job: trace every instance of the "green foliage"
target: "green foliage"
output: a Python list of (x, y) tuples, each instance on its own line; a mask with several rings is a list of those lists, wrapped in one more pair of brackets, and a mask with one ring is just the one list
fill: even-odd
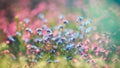
[(7, 44), (3, 43), (1, 44), (0, 45), (0, 52), (4, 50), (8, 49), (9, 46)]

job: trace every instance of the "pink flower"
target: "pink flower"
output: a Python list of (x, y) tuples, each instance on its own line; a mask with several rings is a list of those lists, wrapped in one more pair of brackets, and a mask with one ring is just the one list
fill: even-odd
[(94, 39), (97, 40), (101, 37), (96, 33), (94, 36)]
[(53, 33), (54, 38), (56, 35), (57, 37), (58, 32), (56, 29)]

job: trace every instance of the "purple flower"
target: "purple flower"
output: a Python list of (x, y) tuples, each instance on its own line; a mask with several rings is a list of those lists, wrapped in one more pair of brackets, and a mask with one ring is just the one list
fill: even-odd
[(38, 32), (42, 32), (42, 29), (40, 28), (36, 28), (37, 33)]
[(63, 20), (64, 25), (65, 24), (68, 24), (70, 22), (67, 20)]
[(46, 29), (45, 30), (47, 29), (47, 25), (42, 25), (42, 29)]
[(28, 38), (24, 38), (23, 41), (25, 41), (27, 44), (30, 40)]
[(77, 21), (82, 21), (84, 18), (80, 16), (77, 18)]
[(30, 28), (26, 28), (26, 31), (30, 33), (33, 33), (33, 30)]
[(42, 39), (41, 38), (38, 38), (34, 39), (34, 42), (42, 42)]

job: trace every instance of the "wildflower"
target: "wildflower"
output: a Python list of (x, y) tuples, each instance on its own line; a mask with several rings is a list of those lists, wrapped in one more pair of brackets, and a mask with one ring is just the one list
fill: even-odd
[(64, 15), (60, 15), (59, 18), (61, 20), (65, 18)]
[(86, 20), (88, 21), (84, 22), (84, 25), (87, 25), (91, 23), (91, 20)]
[(23, 41), (27, 43), (30, 41), (28, 38), (23, 38)]
[(47, 29), (47, 25), (43, 25), (42, 28), (44, 30), (46, 30)]
[(47, 31), (48, 33), (52, 33), (52, 30), (48, 28)]
[(72, 60), (73, 57), (69, 56), (66, 56), (67, 61), (68, 60)]
[(12, 36), (8, 36), (8, 39), (13, 42), (15, 42), (15, 40)]
[(53, 49), (57, 49), (57, 46), (52, 46)]
[(82, 39), (84, 39), (84, 35), (82, 34), (80, 34), (79, 38)]
[(67, 20), (63, 20), (64, 25), (65, 24), (68, 24), (70, 22)]
[(80, 16), (77, 18), (77, 22), (82, 21), (84, 18)]
[(21, 33), (20, 32), (16, 32), (16, 35), (21, 36)]
[(58, 31), (56, 29), (53, 33), (53, 37), (57, 36), (58, 35)]
[(33, 49), (37, 49), (37, 46), (33, 45), (31, 45), (32, 50)]
[(38, 56), (40, 59), (44, 57), (42, 55), (38, 55)]
[(30, 28), (26, 28), (26, 31), (30, 33), (33, 33), (33, 30)]
[(47, 36), (43, 36), (43, 40), (45, 41), (49, 41), (50, 40), (49, 36), (45, 35)]
[(71, 37), (69, 40), (69, 42), (74, 42), (75, 40), (75, 38)]
[(37, 33), (38, 32), (42, 32), (42, 29), (40, 28), (36, 28)]
[(68, 50), (68, 51), (72, 49), (73, 47), (74, 49), (74, 44), (67, 44), (66, 46), (66, 50)]
[(77, 59), (73, 58), (72, 60), (74, 63), (78, 63), (79, 61)]
[(56, 50), (55, 52), (55, 49), (52, 49), (50, 52), (51, 54), (55, 54)]
[(29, 23), (31, 21), (27, 18), (25, 18), (24, 21), (25, 23)]
[(57, 42), (58, 46), (59, 45), (63, 44), (63, 42), (60, 38)]
[(48, 35), (49, 37), (53, 37), (53, 33), (49, 33)]
[(47, 19), (43, 19), (43, 21), (42, 19), (43, 23), (47, 23)]
[(88, 27), (85, 32), (88, 33), (92, 30), (92, 27)]
[(42, 42), (42, 39), (41, 38), (38, 38), (34, 39), (34, 42)]
[(60, 26), (59, 24), (58, 29), (63, 29), (64, 28), (61, 24)]
[(31, 49), (31, 45), (30, 44), (26, 46), (28, 48), (26, 49)]
[(37, 52), (35, 53), (39, 53), (40, 51), (40, 49), (38, 47), (35, 51)]
[(40, 13), (39, 15), (38, 13), (38, 18), (42, 19), (43, 21), (44, 17), (44, 14)]

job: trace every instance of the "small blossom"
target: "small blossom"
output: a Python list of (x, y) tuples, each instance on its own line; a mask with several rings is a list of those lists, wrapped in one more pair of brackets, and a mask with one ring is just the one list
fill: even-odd
[(25, 18), (24, 21), (25, 23), (29, 23), (31, 21), (27, 18)]
[(61, 15), (57, 18), (61, 19), (61, 20), (65, 18), (64, 15)]
[(70, 22), (67, 20), (63, 20), (64, 25), (65, 24), (68, 24)]
[(12, 36), (8, 36), (8, 39), (11, 41), (15, 42), (15, 40)]
[(16, 32), (16, 35), (21, 36), (21, 33), (20, 32)]
[(92, 31), (92, 27), (88, 27), (85, 32), (88, 33)]
[(38, 18), (43, 19), (44, 19), (44, 14), (40, 13), (39, 15), (38, 13)]
[(84, 18), (80, 16), (77, 18), (77, 22), (82, 21)]
[(26, 28), (26, 31), (30, 33), (33, 33), (33, 30), (30, 28)]
[(38, 38), (34, 39), (34, 42), (42, 42), (42, 39), (41, 38)]

